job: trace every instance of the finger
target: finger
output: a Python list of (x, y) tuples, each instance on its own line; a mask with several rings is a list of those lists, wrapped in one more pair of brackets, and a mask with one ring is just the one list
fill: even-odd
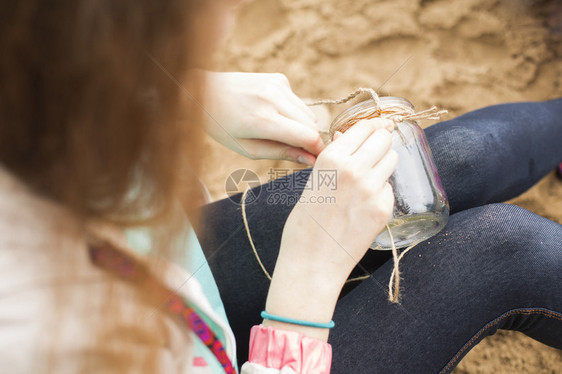
[(317, 155), (325, 147), (318, 131), (303, 125), (299, 122), (290, 119), (277, 113), (270, 118), (271, 122), (268, 126), (265, 126), (261, 129), (259, 138), (264, 139), (271, 140), (299, 148), (302, 148), (312, 154)]
[(259, 159), (286, 160), (311, 166), (315, 164), (316, 157), (305, 150), (301, 148), (297, 148), (283, 143), (262, 139), (243, 139), (239, 141), (242, 147), (244, 147), (249, 158), (258, 160)]
[(288, 96), (291, 101), (298, 106), (300, 106), (306, 112), (308, 112), (308, 115), (312, 118), (316, 117), (313, 111), (293, 92), (289, 79), (283, 74), (275, 74), (278, 78), (277, 82), (280, 83), (279, 87), (281, 87)]
[(386, 211), (388, 218), (386, 224), (392, 218), (392, 214), (395, 201), (395, 198), (393, 189), (391, 185), (387, 182), (385, 182), (379, 195), (379, 202), (388, 208), (387, 213)]
[(377, 130), (380, 129), (385, 129), (391, 132), (395, 127), (395, 123), (392, 120), (384, 118), (372, 118), (365, 121), (372, 121)]
[(279, 103), (277, 108), (276, 108), (279, 114), (289, 119), (299, 123), (303, 126), (305, 126), (316, 131), (320, 131), (317, 122), (316, 117), (311, 118), (300, 108), (292, 103), (284, 102), (283, 104)]
[(369, 179), (370, 177), (374, 186), (381, 186), (387, 181), (394, 171), (398, 163), (398, 154), (395, 150), (390, 149), (378, 163), (373, 167), (369, 173)]
[(305, 124), (317, 128), (317, 118), (314, 112), (288, 87), (284, 87), (283, 91), (286, 99), (286, 103), (291, 105), (283, 105), (279, 107), (279, 112), (287, 117), (297, 121), (301, 121)]
[(338, 151), (350, 154), (354, 153), (366, 139), (370, 135), (378, 129), (389, 128), (395, 124), (391, 120), (380, 118), (374, 118), (367, 120), (361, 120), (347, 130), (342, 138), (338, 143), (331, 146), (332, 148), (336, 148)]
[(382, 159), (386, 155), (392, 144), (392, 136), (390, 132), (384, 129), (379, 129), (370, 135), (352, 156), (353, 163), (360, 167), (368, 167), (370, 168)]
[(331, 149), (335, 152), (341, 153), (347, 155), (353, 154), (361, 145), (376, 129), (375, 124), (371, 121), (360, 121), (350, 128), (338, 138), (338, 141), (330, 143), (327, 147)]
[(381, 193), (381, 197), (382, 199), (386, 199), (394, 201), (394, 192), (392, 187), (389, 182), (385, 182), (382, 189)]
[(312, 155), (301, 148), (297, 148), (291, 147), (286, 152), (286, 160), (297, 162), (297, 163), (309, 166), (314, 166), (316, 162), (316, 156)]

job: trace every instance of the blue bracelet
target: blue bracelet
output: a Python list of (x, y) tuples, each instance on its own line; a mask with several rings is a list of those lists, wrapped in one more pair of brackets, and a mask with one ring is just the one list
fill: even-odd
[(261, 317), (265, 319), (297, 325), (318, 328), (325, 328), (330, 329), (334, 327), (335, 325), (334, 321), (330, 321), (329, 323), (319, 323), (300, 320), (285, 317), (274, 315), (267, 313), (265, 310), (261, 312)]

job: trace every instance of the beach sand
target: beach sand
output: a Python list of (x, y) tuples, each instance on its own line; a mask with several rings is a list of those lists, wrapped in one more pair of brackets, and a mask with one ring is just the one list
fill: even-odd
[[(254, 0), (240, 7), (233, 34), (216, 57), (216, 70), (256, 72), (281, 72), (287, 75), (295, 92), (305, 98), (336, 98), (345, 95), (358, 87), (373, 87), (383, 95), (401, 96), (410, 99), (420, 110), (433, 105), (450, 110), (447, 119), (484, 106), (506, 102), (546, 100), (562, 96), (562, 3), (558, 1), (506, 0), (390, 0), (384, 1), (362, 0)], [(515, 332), (500, 332), (473, 348), (454, 373), (562, 373), (562, 352), (548, 347)], [(300, 169), (299, 165), (288, 162), (248, 160), (207, 139), (210, 150), (204, 162), (214, 168), (205, 170), (203, 178), (214, 198), (225, 198), (224, 183), (229, 173), (239, 168), (248, 168), (257, 172), (263, 182), (268, 180), (267, 171), (272, 168)], [(562, 182), (551, 173), (533, 188), (511, 202), (562, 224)], [(345, 108), (332, 108), (332, 116)]]

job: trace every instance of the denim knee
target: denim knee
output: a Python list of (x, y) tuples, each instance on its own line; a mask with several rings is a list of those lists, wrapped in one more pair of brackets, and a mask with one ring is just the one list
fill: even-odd
[(548, 287), (558, 284), (562, 284), (562, 225), (558, 224), (515, 205), (505, 204), (491, 204), (482, 207), (471, 209), (472, 214), (468, 215), (469, 221), (466, 225), (473, 225), (475, 256), (483, 256), (496, 270), (504, 273), (503, 277), (510, 277), (514, 287), (516, 283), (520, 287)]
[[(462, 211), (476, 205), (480, 205), (486, 203), (488, 188), (486, 184), (490, 179), (488, 174), (493, 171), (489, 166), (494, 164), (489, 158), (494, 156), (492, 150), (496, 147), (494, 138), (483, 133), (479, 130), (470, 127), (449, 125), (446, 122), (427, 128), (426, 131), (435, 162), (444, 188), (448, 196), (452, 212)], [(478, 191), (479, 196), (475, 196), (474, 191)]]

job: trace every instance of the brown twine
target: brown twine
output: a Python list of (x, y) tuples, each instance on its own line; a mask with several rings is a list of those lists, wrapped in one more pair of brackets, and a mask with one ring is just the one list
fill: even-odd
[(245, 202), (247, 194), (250, 189), (249, 186), (244, 192), (241, 199), (241, 208), (244, 225), (246, 233), (253, 251), (256, 258), (262, 270), (268, 279), (271, 281), (272, 277), (263, 264), (255, 246), (251, 235), (245, 209)]
[(389, 227), (388, 224), (385, 226), (389, 236), (391, 243), (393, 259), (393, 271), (392, 271), (388, 286), (388, 293), (389, 295), (388, 300), (393, 303), (399, 303), (400, 285), (400, 275), (399, 264), (405, 254), (409, 252), (413, 248), (418, 245), (422, 241), (419, 241), (408, 247), (401, 252), (398, 257), (398, 252), (394, 242), (393, 236)]
[[(440, 110), (434, 106), (428, 109), (422, 111), (416, 112), (410, 107), (405, 105), (396, 105), (386, 106), (383, 111), (380, 106), (380, 96), (372, 88), (358, 88), (357, 90), (342, 98), (338, 99), (319, 99), (306, 104), (310, 106), (323, 105), (336, 105), (346, 103), (354, 99), (364, 97), (373, 100), (375, 104), (374, 108), (368, 108), (357, 113), (353, 118), (346, 122), (339, 125), (332, 124), (328, 132), (323, 132), (329, 134), (328, 142), (332, 139), (335, 132), (339, 131), (343, 133), (359, 121), (378, 117), (392, 120), (394, 129), (398, 131), (397, 123), (409, 120), (437, 120), (448, 111), (444, 110)], [(388, 286), (389, 301), (393, 303), (399, 303), (400, 283), (400, 275), (399, 264), (404, 255), (417, 245), (419, 242), (413, 244), (402, 251), (399, 256), (390, 228), (387, 223), (385, 227), (389, 235), (392, 248), (393, 262), (394, 266), (391, 275)], [(256, 259), (267, 278), (271, 281), (271, 275), (266, 269), (261, 260), (253, 241), (246, 215), (245, 206), (245, 201), (249, 188), (244, 191), (241, 200), (241, 207), (245, 230)], [(348, 279), (346, 283), (364, 280), (370, 277), (370, 273), (366, 275)]]
[(357, 90), (340, 99), (318, 99), (307, 103), (307, 105), (312, 106), (328, 104), (341, 104), (346, 103), (352, 100), (361, 95), (367, 95), (372, 98), (375, 102), (377, 107), (381, 106), (380, 105), (380, 99), (377, 93), (373, 89), (369, 88), (358, 88)]
[(371, 107), (357, 113), (353, 118), (346, 122), (341, 124), (332, 124), (328, 132), (323, 132), (329, 134), (331, 139), (336, 131), (344, 132), (359, 121), (379, 117), (392, 120), (395, 128), (397, 123), (409, 120), (438, 120), (443, 115), (447, 113), (447, 110), (440, 110), (435, 106), (425, 110), (416, 112), (411, 107), (404, 105), (392, 105), (386, 106), (384, 110), (381, 109), (381, 103), (379, 95), (372, 88), (358, 88), (357, 90), (342, 98), (333, 100), (329, 99), (319, 99), (306, 104), (310, 106), (323, 105), (334, 105), (343, 104), (357, 98), (372, 99), (375, 104), (374, 108)]

